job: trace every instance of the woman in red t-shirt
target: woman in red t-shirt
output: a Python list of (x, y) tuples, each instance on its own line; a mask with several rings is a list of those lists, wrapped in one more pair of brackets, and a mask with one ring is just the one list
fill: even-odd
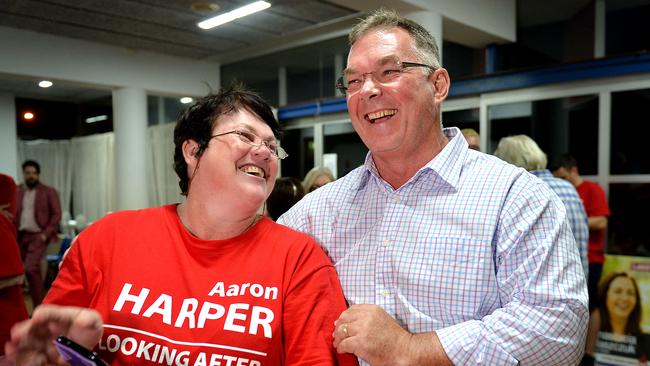
[(235, 86), (200, 100), (179, 117), (174, 132), (175, 156), (174, 166), (186, 201), (180, 204), (107, 215), (80, 234), (65, 257), (60, 272), (42, 306), (36, 310), (32, 319), (15, 327), (7, 350), (22, 364), (60, 361), (52, 345), (53, 338), (64, 335), (89, 348), (93, 348), (111, 365), (174, 363), (178, 365), (357, 365), (354, 355), (337, 353), (332, 346), (334, 322), (346, 306), (334, 267), (312, 238), (257, 215), (273, 188), (279, 161), (288, 155), (278, 145), (279, 125), (267, 103), (258, 96)]

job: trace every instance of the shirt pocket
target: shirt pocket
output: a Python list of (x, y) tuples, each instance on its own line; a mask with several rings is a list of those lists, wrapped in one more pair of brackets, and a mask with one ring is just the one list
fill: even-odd
[(393, 256), (397, 276), (396, 280), (397, 290), (401, 295), (401, 301), (407, 301), (406, 307), (421, 312), (418, 316), (427, 318), (438, 327), (446, 326), (472, 319), (480, 319), (495, 307), (498, 300), (494, 264), (490, 241), (458, 237), (429, 237), (425, 238), (417, 238), (404, 244), (404, 251), (411, 251)]

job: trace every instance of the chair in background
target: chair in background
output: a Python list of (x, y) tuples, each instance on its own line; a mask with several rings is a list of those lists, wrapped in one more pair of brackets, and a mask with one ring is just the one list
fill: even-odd
[(60, 247), (59, 252), (55, 254), (51, 254), (46, 256), (47, 264), (47, 268), (44, 283), (46, 289), (48, 289), (58, 274), (59, 265), (62, 260), (65, 253), (71, 245), (73, 238), (69, 236), (66, 236), (62, 239)]

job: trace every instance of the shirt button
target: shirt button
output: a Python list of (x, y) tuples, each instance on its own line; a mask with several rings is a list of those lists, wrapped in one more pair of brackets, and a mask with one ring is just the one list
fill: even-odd
[(381, 294), (382, 296), (387, 298), (388, 296), (389, 298), (390, 294), (389, 290), (385, 289), (386, 290), (382, 290)]
[(399, 203), (400, 201), (400, 197), (396, 195), (394, 196), (393, 197), (393, 202), (395, 203)]
[(386, 239), (384, 239), (382, 244), (386, 247), (390, 245), (390, 240)]

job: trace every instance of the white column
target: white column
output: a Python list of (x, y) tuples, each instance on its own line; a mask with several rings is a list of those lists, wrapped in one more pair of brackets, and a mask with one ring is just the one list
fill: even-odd
[(431, 11), (416, 11), (405, 14), (405, 16), (410, 19), (418, 23), (426, 29), (435, 39), (437, 43), (439, 51), (440, 63), (444, 65), (443, 62), (442, 45), (443, 35), (442, 18), (441, 14)]
[[(342, 76), (342, 73), (344, 68), (343, 55), (341, 54), (337, 54), (335, 55), (334, 56), (334, 80), (332, 84), (335, 85), (338, 78)], [(337, 96), (341, 96), (336, 88), (334, 88), (334, 95)]]
[(605, 0), (596, 0), (595, 5), (595, 22), (594, 45), (594, 58), (600, 58), (605, 56), (606, 42), (606, 5)]
[(165, 118), (166, 120), (165, 111), (165, 100), (163, 96), (158, 96), (157, 99), (157, 112), (158, 116), (157, 120), (157, 124), (162, 124), (166, 123)]
[(491, 136), (491, 132), (489, 126), (492, 124), (489, 120), (489, 113), (488, 104), (483, 95), (479, 96), (479, 123), (480, 145), (480, 150), (486, 153), (491, 154), (493, 150), (492, 146), (488, 146), (490, 143)]
[(324, 131), (322, 123), (318, 123), (314, 125), (314, 165), (315, 167), (323, 165), (324, 143)]
[(286, 67), (282, 66), (278, 68), (278, 107), (284, 106), (288, 104), (287, 89), (287, 72)]
[(0, 172), (12, 176), (14, 180), (18, 181), (17, 143), (16, 118), (15, 100), (13, 94), (4, 93), (0, 93)]
[(607, 196), (609, 192), (610, 165), (611, 143), (611, 92), (607, 91), (599, 93), (598, 144), (598, 170), (597, 172), (598, 182), (604, 190)]
[(148, 207), (149, 203), (147, 165), (147, 147), (148, 143), (147, 126), (147, 95), (143, 89), (135, 88), (124, 88), (112, 91), (114, 139), (114, 143), (116, 190), (116, 206), (118, 210), (133, 209)]

